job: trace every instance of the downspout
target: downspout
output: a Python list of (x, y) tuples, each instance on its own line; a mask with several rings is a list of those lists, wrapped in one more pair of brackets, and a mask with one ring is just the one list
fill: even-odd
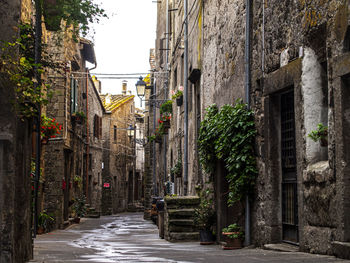
[[(86, 142), (86, 190), (85, 194), (86, 196), (86, 200), (88, 203), (89, 197), (88, 199), (89, 193), (88, 187), (89, 185), (89, 151), (90, 149), (89, 144), (90, 140), (89, 131), (89, 103), (88, 98), (89, 100), (88, 85), (88, 80), (89, 70), (87, 67), (86, 72), (86, 139), (87, 137)], [(95, 67), (96, 69), (96, 64)]]
[[(154, 196), (158, 196), (158, 192), (156, 178), (156, 145), (155, 141), (152, 142), (153, 152), (153, 164), (152, 162), (153, 168), (153, 192)], [(156, 108), (154, 104), (153, 106), (153, 129), (154, 133), (156, 129)], [(157, 92), (156, 85), (156, 81), (154, 84), (153, 95), (156, 100), (156, 90)]]
[[(37, 104), (36, 128), (36, 152), (35, 169), (34, 192), (34, 230), (33, 237), (36, 238), (37, 229), (38, 221), (38, 192), (40, 179), (40, 175), (41, 145), (41, 138), (40, 134), (41, 120), (41, 108), (40, 104)], [(35, 0), (35, 15), (36, 13), (35, 22), (35, 62), (36, 66), (41, 63), (41, 52), (42, 30), (42, 8), (40, 0)], [(37, 86), (41, 91), (41, 74), (38, 70), (37, 66), (35, 68), (35, 77), (37, 81)]]
[[(166, 101), (168, 98), (168, 80), (169, 82), (168, 76), (168, 72), (169, 68), (168, 67), (169, 59), (168, 55), (169, 43), (169, 0), (166, 0), (166, 28), (165, 32), (166, 36), (166, 52), (165, 69), (167, 73), (167, 77), (165, 81), (164, 98)], [(167, 136), (164, 136), (164, 144), (163, 148), (164, 154), (164, 184), (167, 180)], [(166, 195), (166, 193), (163, 194)]]
[(184, 195), (186, 196), (188, 193), (188, 0), (184, 0)]
[[(251, 59), (251, 45), (250, 41), (251, 31), (251, 0), (246, 0), (246, 34), (245, 39), (246, 37), (245, 46), (245, 91), (246, 101), (248, 109), (250, 109), (250, 97), (251, 77), (251, 65), (250, 67)], [(247, 193), (246, 197), (245, 214), (245, 246), (249, 246), (251, 244), (250, 227), (250, 206), (249, 197)]]

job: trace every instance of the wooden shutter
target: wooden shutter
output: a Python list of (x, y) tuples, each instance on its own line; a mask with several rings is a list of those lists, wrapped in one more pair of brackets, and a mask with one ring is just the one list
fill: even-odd
[(99, 139), (103, 138), (102, 137), (102, 117), (99, 117)]

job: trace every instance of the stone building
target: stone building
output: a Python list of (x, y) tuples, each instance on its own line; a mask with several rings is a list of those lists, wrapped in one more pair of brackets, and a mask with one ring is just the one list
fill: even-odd
[[(196, 140), (198, 133), (199, 122), (204, 116), (205, 108), (214, 103), (220, 107), (226, 104), (232, 104), (239, 98), (245, 99), (248, 94), (251, 107), (254, 111), (258, 134), (255, 145), (259, 174), (256, 181), (255, 195), (251, 197), (251, 242), (259, 246), (270, 243), (288, 242), (299, 246), (300, 251), (344, 256), (350, 240), (350, 207), (348, 161), (348, 109), (346, 105), (349, 68), (349, 1), (255, 1), (239, 2), (231, 0), (223, 1), (201, 1), (189, 0), (188, 31), (189, 57), (187, 66), (189, 71), (188, 108), (189, 161), (187, 195), (194, 195), (194, 185), (201, 184), (206, 179), (198, 165)], [(170, 0), (158, 2), (158, 15), (156, 57), (156, 72), (169, 71), (168, 79), (156, 79), (156, 86), (160, 88), (159, 98), (170, 99), (170, 91), (184, 85), (183, 61), (184, 19), (183, 1)], [(157, 148), (157, 170), (165, 170), (157, 175), (158, 181), (163, 182), (177, 156), (183, 156), (183, 128), (184, 108), (174, 106), (170, 134), (163, 139), (163, 146)], [(244, 202), (236, 204), (233, 209), (228, 207), (225, 195), (227, 188), (224, 166), (218, 165), (213, 185), (215, 190), (218, 234), (222, 227), (235, 221), (244, 226)], [(317, 128), (318, 123), (328, 126), (328, 147), (321, 146), (310, 139), (308, 134)], [(184, 195), (184, 177), (174, 179), (176, 194)]]
[[(1, 105), (0, 114), (0, 119), (1, 123), (0, 128), (0, 262), (27, 262), (32, 256), (31, 220), (32, 216), (31, 205), (31, 182), (30, 175), (31, 171), (32, 141), (32, 128), (33, 122), (27, 119), (23, 120), (17, 113), (12, 103), (15, 99), (14, 87), (10, 83), (7, 76), (2, 72), (0, 75), (0, 101)], [(30, 16), (32, 8), (30, 1), (10, 0), (0, 0), (1, 7), (0, 16), (1, 41), (7, 41), (11, 42), (18, 37), (19, 33), (16, 29), (19, 23)]]
[[(93, 45), (90, 41), (81, 38), (78, 43), (73, 40), (70, 33), (66, 32), (48, 32), (49, 41), (48, 49), (56, 62), (66, 65), (63, 71), (50, 71), (48, 76), (55, 94), (50, 100), (46, 110), (46, 115), (54, 118), (64, 127), (60, 136), (50, 139), (47, 145), (43, 146), (43, 158), (44, 162), (43, 177), (42, 209), (53, 215), (55, 219), (55, 227), (63, 227), (68, 224), (69, 218), (73, 216), (72, 205), (75, 199), (84, 195), (89, 205), (98, 209), (100, 205), (101, 185), (97, 181), (102, 168), (101, 155), (101, 134), (101, 124), (103, 109), (97, 92), (86, 65), (87, 61), (96, 65), (96, 60)], [(57, 45), (57, 39), (64, 39), (63, 43)], [(85, 117), (79, 119), (80, 112)]]
[(103, 161), (102, 182), (104, 186), (102, 192), (102, 214), (111, 214), (126, 211), (128, 204), (133, 202), (133, 192), (134, 182), (133, 177), (135, 157), (132, 138), (128, 138), (127, 129), (130, 125), (134, 128), (134, 114), (135, 110), (134, 101), (134, 96), (127, 94), (127, 84), (123, 82), (123, 93), (119, 95), (114, 95), (108, 94), (104, 95), (100, 95), (106, 112), (103, 116), (103, 120), (102, 124), (103, 130)]
[(102, 126), (102, 122), (103, 114), (106, 112), (103, 105), (101, 98), (100, 99), (101, 86), (100, 82), (95, 80), (95, 78), (91, 78), (90, 73), (88, 76), (88, 92), (87, 90), (88, 103), (86, 106), (86, 110), (88, 113), (88, 121), (89, 119), (88, 128), (88, 141), (89, 139), (88, 148), (88, 152), (86, 152), (86, 156), (88, 156), (88, 174), (89, 178), (86, 182), (88, 190), (88, 203), (95, 211), (99, 213), (101, 212), (102, 193), (102, 179), (103, 157), (103, 147)]

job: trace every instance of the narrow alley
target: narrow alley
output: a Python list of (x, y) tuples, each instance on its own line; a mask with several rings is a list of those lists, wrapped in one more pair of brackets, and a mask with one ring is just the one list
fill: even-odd
[(107, 216), (96, 219), (84, 219), (81, 224), (73, 225), (69, 228), (65, 230), (59, 230), (46, 234), (38, 236), (34, 245), (34, 259), (30, 262), (44, 263), (67, 262), (97, 262), (101, 263), (116, 262), (205, 262), (209, 263), (212, 262), (237, 262), (241, 263), (258, 262), (315, 262), (319, 263), (340, 262), (350, 262), (346, 260), (337, 259), (333, 257), (309, 254), (305, 253), (289, 253), (258, 249), (224, 250), (218, 245), (202, 246), (197, 242), (183, 242), (171, 243), (159, 238), (157, 227), (150, 222), (142, 219), (143, 214), (139, 213), (124, 213), (113, 216)]

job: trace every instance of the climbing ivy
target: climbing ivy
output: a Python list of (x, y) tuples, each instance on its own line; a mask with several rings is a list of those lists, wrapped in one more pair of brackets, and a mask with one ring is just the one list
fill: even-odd
[(235, 106), (225, 105), (219, 110), (215, 104), (210, 106), (206, 109), (207, 112), (204, 119), (201, 124), (198, 142), (200, 158), (200, 162), (203, 168), (208, 173), (212, 175), (215, 171), (217, 160), (223, 161), (227, 170), (227, 178), (229, 185), (228, 203), (231, 205), (235, 202), (240, 200), (247, 194), (252, 192), (257, 174), (256, 161), (254, 153), (254, 143), (256, 132), (254, 121), (254, 115), (241, 100), (237, 100)]
[(15, 96), (13, 104), (20, 116), (29, 118), (35, 116), (38, 111), (38, 107), (48, 104), (48, 100), (52, 95), (49, 85), (38, 85), (35, 76), (35, 71), (37, 68), (38, 74), (42, 74), (44, 72), (44, 68), (53, 68), (59, 70), (61, 64), (53, 62), (48, 54), (44, 51), (42, 56), (43, 58), (41, 64), (36, 64), (34, 60), (34, 31), (32, 25), (28, 24), (22, 24), (17, 28), (20, 32), (18, 38), (11, 42), (4, 42), (1, 47), (0, 66), (0, 71), (2, 80), (11, 83), (14, 88)]
[(107, 17), (105, 10), (101, 8), (91, 0), (43, 0), (43, 13), (45, 18), (45, 22), (49, 30), (56, 31), (60, 29), (61, 22), (62, 18), (65, 22), (67, 28), (73, 27), (73, 36), (76, 40), (80, 33), (84, 36), (86, 36), (90, 29), (90, 23), (96, 22), (98, 23), (102, 17)]

